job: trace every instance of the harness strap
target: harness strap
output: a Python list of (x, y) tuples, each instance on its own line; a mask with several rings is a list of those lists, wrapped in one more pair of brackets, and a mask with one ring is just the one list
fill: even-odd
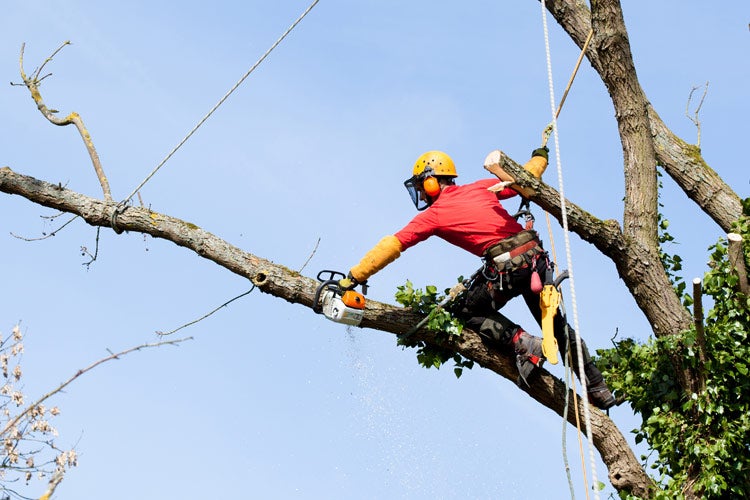
[(504, 267), (505, 263), (520, 255), (521, 255), (539, 246), (539, 241), (532, 240), (508, 251), (492, 256), (491, 252), (489, 255), (496, 266)]
[(504, 239), (492, 246), (484, 252), (482, 273), (486, 280), (502, 288), (503, 284), (502, 279), (504, 275), (517, 269), (529, 266), (536, 267), (537, 258), (546, 253), (542, 246), (535, 230), (524, 230), (510, 237)]
[(540, 242), (537, 232), (533, 230), (523, 230), (518, 233), (501, 240), (491, 246), (484, 252), (484, 256), (487, 257), (493, 258), (498, 255), (512, 250), (517, 247), (531, 241)]

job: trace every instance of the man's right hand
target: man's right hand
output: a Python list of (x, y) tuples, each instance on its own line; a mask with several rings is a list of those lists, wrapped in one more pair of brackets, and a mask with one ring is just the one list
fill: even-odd
[(366, 280), (362, 282), (353, 277), (352, 273), (349, 272), (346, 278), (342, 278), (338, 283), (341, 288), (345, 290), (352, 289), (359, 285), (366, 286)]
[(351, 276), (350, 272), (346, 278), (339, 279), (338, 286), (344, 290), (347, 290), (355, 287), (357, 283), (355, 279)]

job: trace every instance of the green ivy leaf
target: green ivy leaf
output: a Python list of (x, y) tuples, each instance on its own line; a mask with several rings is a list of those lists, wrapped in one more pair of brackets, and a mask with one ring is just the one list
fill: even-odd
[[(426, 286), (424, 290), (416, 289), (408, 279), (405, 284), (398, 287), (395, 296), (397, 302), (427, 316), (426, 328), (431, 331), (436, 332), (435, 339), (436, 345), (429, 345), (422, 341), (413, 341), (399, 337), (398, 344), (407, 347), (417, 347), (417, 360), (420, 365), (428, 369), (433, 367), (437, 369), (452, 358), (454, 362), (456, 377), (460, 377), (464, 368), (469, 369), (473, 368), (473, 362), (465, 359), (451, 347), (451, 342), (463, 332), (463, 324), (448, 311), (438, 305), (448, 295), (448, 289), (443, 296), (439, 296), (437, 287), (433, 285)], [(464, 282), (463, 277), (459, 277), (458, 282)]]

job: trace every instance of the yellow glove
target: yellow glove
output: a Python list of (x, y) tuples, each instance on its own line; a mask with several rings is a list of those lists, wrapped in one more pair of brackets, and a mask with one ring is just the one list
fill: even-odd
[(352, 278), (348, 277), (342, 279), (338, 281), (338, 284), (342, 289), (346, 290), (353, 287), (355, 285), (355, 281)]
[(357, 282), (363, 282), (399, 257), (402, 249), (400, 241), (394, 235), (390, 235), (383, 238), (369, 251), (365, 255), (358, 264), (351, 268), (349, 273)]
[(548, 151), (546, 147), (536, 149), (532, 153), (532, 158), (525, 164), (523, 168), (536, 178), (540, 179), (548, 164)]
[(537, 156), (530, 159), (523, 167), (524, 169), (536, 178), (540, 179), (548, 164), (547, 160), (541, 157)]
[[(500, 191), (508, 185), (524, 197), (528, 198), (535, 193), (534, 189), (522, 187), (514, 183), (516, 180), (501, 168), (500, 163), (502, 154), (498, 149), (489, 153), (485, 160), (484, 168), (495, 175), (503, 182), (489, 188), (492, 191)], [(532, 158), (522, 167), (539, 180), (548, 165), (546, 148), (538, 148), (532, 152)]]

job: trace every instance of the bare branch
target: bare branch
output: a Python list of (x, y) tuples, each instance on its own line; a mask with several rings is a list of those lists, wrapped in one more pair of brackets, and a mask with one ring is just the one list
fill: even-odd
[(79, 370), (67, 380), (61, 384), (55, 389), (45, 394), (8, 422), (2, 431), (0, 431), (0, 436), (4, 436), (17, 425), (20, 420), (43, 402), (61, 391), (82, 375), (92, 370), (98, 366), (108, 361), (119, 358), (130, 353), (153, 347), (159, 347), (165, 345), (176, 345), (182, 342), (193, 339), (189, 337), (187, 338), (179, 339), (154, 343), (146, 343), (112, 354), (93, 363), (87, 367)]
[[(188, 249), (236, 274), (247, 278), (262, 292), (281, 298), (291, 303), (312, 307), (318, 282), (286, 267), (240, 249), (204, 230), (182, 220), (139, 207), (131, 207), (120, 215), (118, 223), (128, 231), (148, 234), (155, 238), (167, 240)], [(67, 189), (61, 190), (41, 180), (15, 173), (9, 167), (1, 167), (0, 172), (0, 192), (19, 195), (42, 205), (79, 214), (92, 226), (111, 227), (111, 216), (118, 204), (94, 199)], [(651, 483), (617, 426), (602, 412), (594, 411), (592, 425), (594, 443), (610, 470), (610, 479), (616, 488), (644, 494)], [(461, 355), (515, 383), (518, 373), (514, 361), (498, 350), (484, 343), (477, 333), (465, 329), (455, 349)], [(402, 335), (421, 320), (421, 316), (411, 310), (370, 300), (361, 327)], [(564, 383), (541, 369), (539, 378), (527, 391), (530, 396), (559, 415), (563, 414), (566, 390)], [(594, 225), (587, 230), (598, 235), (601, 240), (616, 241), (620, 234), (617, 223), (602, 222), (582, 212), (577, 213), (571, 208), (571, 215), (582, 224), (589, 219)], [(527, 174), (520, 165), (514, 163), (514, 172), (541, 190), (539, 200), (553, 199), (550, 188)], [(417, 333), (417, 338), (435, 344), (434, 335)], [(583, 399), (579, 399), (579, 411), (584, 411), (582, 405), (589, 404)], [(544, 204), (554, 208), (551, 200)], [(567, 422), (575, 423), (571, 414)]]
[[(700, 148), (701, 140), (701, 123), (699, 117), (699, 113), (708, 91), (709, 82), (706, 82), (705, 85), (699, 86), (695, 86), (691, 89), (686, 106), (686, 116), (695, 124), (697, 131), (697, 138), (696, 147)], [(692, 117), (690, 114), (690, 107), (695, 91), (702, 87), (703, 87), (704, 91), (699, 103), (694, 111)]]
[(197, 319), (187, 323), (177, 328), (167, 332), (156, 331), (155, 334), (162, 336), (170, 335), (180, 330), (197, 323), (208, 317), (212, 315), (220, 309), (227, 306), (234, 301), (251, 293), (255, 289), (255, 285), (251, 289), (233, 298), (221, 305), (211, 311), (203, 316)]
[(45, 118), (52, 123), (59, 126), (64, 126), (72, 124), (76, 127), (83, 140), (92, 162), (96, 173), (102, 188), (105, 200), (112, 200), (111, 192), (107, 178), (104, 172), (99, 158), (90, 135), (84, 124), (82, 119), (76, 112), (72, 112), (62, 119), (55, 116), (56, 110), (49, 109), (43, 100), (39, 89), (41, 82), (44, 78), (39, 77), (42, 70), (63, 47), (71, 43), (67, 40), (63, 45), (53, 52), (33, 74), (30, 78), (27, 76), (23, 68), (25, 43), (22, 47), (19, 60), (20, 72), (24, 84), (28, 89), (39, 110)]
[(54, 493), (57, 487), (64, 477), (64, 473), (61, 471), (57, 471), (50, 480), (48, 484), (48, 487), (44, 494), (41, 496), (39, 500), (48, 500)]
[(96, 261), (98, 255), (99, 243), (100, 232), (101, 228), (97, 228), (96, 232), (95, 247), (94, 253), (92, 254), (88, 251), (87, 247), (83, 246), (81, 248), (82, 255), (84, 256), (88, 255), (90, 257), (89, 261), (82, 263), (88, 269), (93, 262)]
[(320, 238), (318, 238), (312, 251), (302, 266), (297, 272), (301, 273), (315, 254), (318, 248), (320, 242)]
[[(78, 215), (75, 215), (61, 226), (57, 229), (48, 234), (43, 233), (43, 236), (38, 238), (29, 238), (20, 236), (15, 234), (11, 232), (10, 234), (14, 237), (21, 240), (30, 242), (33, 241), (40, 241), (54, 236), (73, 221), (78, 218)], [(58, 214), (56, 217), (63, 214)]]

